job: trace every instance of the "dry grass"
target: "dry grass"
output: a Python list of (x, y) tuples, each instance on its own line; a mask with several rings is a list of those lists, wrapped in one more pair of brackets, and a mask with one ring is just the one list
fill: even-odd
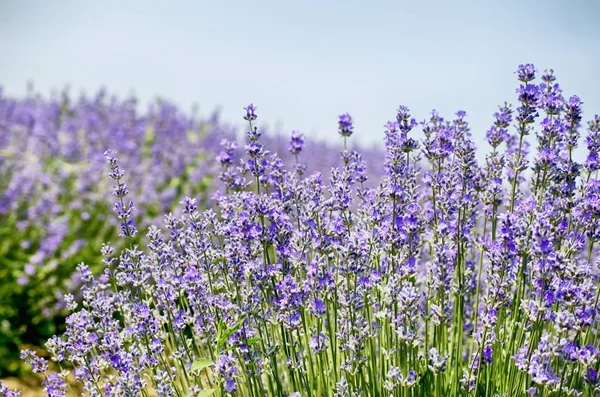
[(15, 389), (22, 392), (22, 397), (43, 397), (44, 395), (40, 380), (34, 377), (29, 377), (25, 378), (10, 378), (2, 379), (3, 383), (11, 389)]

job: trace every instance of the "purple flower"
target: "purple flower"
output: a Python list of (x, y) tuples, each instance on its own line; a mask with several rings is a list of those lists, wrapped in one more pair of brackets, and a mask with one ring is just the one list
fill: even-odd
[(326, 307), (322, 299), (319, 298), (315, 298), (312, 302), (312, 311), (315, 316), (320, 317), (324, 316), (326, 312)]
[(41, 374), (45, 374), (48, 370), (48, 365), (47, 361), (42, 358), (37, 356), (36, 353), (30, 350), (22, 350), (21, 353), (21, 359), (28, 363), (28, 364), (32, 365), (33, 369), (32, 369), (34, 373)]
[(338, 131), (340, 135), (344, 137), (348, 137), (352, 135), (353, 131), (353, 120), (350, 114), (346, 113), (339, 116), (338, 127)]
[(439, 354), (436, 348), (431, 348), (429, 352), (429, 356), (428, 361), (429, 365), (428, 368), (434, 373), (446, 372), (446, 366), (449, 356), (443, 356)]
[(235, 365), (235, 361), (231, 355), (222, 354), (216, 362), (215, 368), (218, 375), (224, 384), (224, 388), (226, 392), (231, 393), (235, 392), (237, 389), (237, 385), (234, 378), (238, 371)]
[(517, 73), (519, 81), (526, 83), (535, 79), (535, 75), (536, 71), (535, 66), (532, 64), (521, 64), (518, 68)]
[(50, 373), (43, 381), (44, 390), (47, 394), (48, 397), (61, 397), (66, 396), (67, 390), (67, 384), (65, 380), (59, 377), (59, 375), (55, 373)]
[(591, 173), (600, 169), (600, 161), (599, 157), (600, 149), (600, 115), (595, 115), (593, 120), (588, 123), (588, 134), (585, 140), (587, 148), (589, 152), (585, 164), (586, 169)]
[(257, 116), (255, 113), (256, 109), (256, 107), (252, 104), (250, 104), (246, 107), (244, 107), (244, 110), (246, 110), (246, 115), (244, 116), (244, 120), (251, 121), (252, 121), (256, 120)]
[(587, 368), (585, 371), (584, 375), (584, 379), (587, 383), (595, 385), (598, 383), (598, 372), (596, 369), (592, 368)]
[(22, 392), (14, 390), (10, 390), (1, 380), (0, 382), (0, 396), (5, 397), (20, 397)]
[(303, 134), (297, 131), (292, 131), (289, 147), (289, 150), (291, 154), (295, 156), (299, 154), (301, 151), (304, 145), (304, 138)]
[(503, 106), (499, 107), (499, 112), (494, 113), (494, 119), (495, 117), (494, 125), (490, 128), (486, 134), (487, 139), (489, 144), (494, 148), (495, 148), (508, 139), (509, 135), (507, 130), (510, 125), (512, 121), (512, 109), (507, 103)]
[(321, 333), (317, 334), (319, 335), (312, 336), (310, 341), (309, 344), (311, 351), (315, 355), (327, 350), (328, 346), (327, 343), (329, 339), (325, 334)]

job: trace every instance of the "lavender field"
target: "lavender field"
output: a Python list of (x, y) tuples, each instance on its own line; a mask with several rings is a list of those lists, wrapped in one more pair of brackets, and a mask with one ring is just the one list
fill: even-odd
[[(19, 99), (0, 94), (0, 377), (34, 379), (42, 396), (339, 396), (600, 396), (599, 258), (600, 220), (600, 118), (576, 95), (565, 94), (554, 71), (523, 63), (515, 70), (515, 94), (490, 111), (488, 132), (471, 130), (468, 113), (458, 108), (454, 114), (413, 115), (405, 105), (381, 123), (381, 145), (372, 148), (354, 143), (355, 121), (350, 114), (331, 115), (338, 128), (338, 145), (315, 140), (295, 130), (285, 134), (269, 134), (259, 124), (262, 107), (251, 104), (239, 110), (245, 124), (243, 135), (216, 114), (207, 118), (184, 112), (166, 101), (158, 101), (142, 112), (135, 98), (119, 99), (102, 92), (92, 97), (74, 97), (66, 92), (48, 97), (32, 95)], [(475, 136), (484, 136), (491, 151), (479, 162)], [(17, 396), (21, 393), (9, 382), (0, 385), (0, 396)]]

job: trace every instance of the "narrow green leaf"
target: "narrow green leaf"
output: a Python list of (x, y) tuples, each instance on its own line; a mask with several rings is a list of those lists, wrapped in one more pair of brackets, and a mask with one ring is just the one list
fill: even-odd
[(240, 329), (243, 324), (245, 320), (241, 318), (235, 325), (230, 328), (226, 329), (221, 335), (218, 341), (217, 345), (217, 349), (221, 348), (226, 342), (229, 338), (232, 335)]
[[(260, 342), (261, 340), (262, 342), (262, 338), (251, 338), (247, 340), (247, 345), (250, 346)], [(221, 351), (223, 354), (228, 352), (239, 346), (239, 344), (237, 345), (233, 345), (229, 346)]]
[(231, 345), (226, 348), (221, 350), (221, 354), (224, 354), (232, 350), (236, 347), (238, 346), (236, 345)]
[(210, 396), (216, 392), (216, 389), (203, 389), (198, 393), (197, 397), (206, 397)]
[(193, 372), (200, 371), (205, 368), (214, 365), (214, 363), (212, 360), (205, 358), (194, 361), (192, 364), (191, 371)]

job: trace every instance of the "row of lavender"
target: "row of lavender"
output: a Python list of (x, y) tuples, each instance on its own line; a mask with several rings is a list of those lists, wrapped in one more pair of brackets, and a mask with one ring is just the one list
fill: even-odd
[[(103, 153), (108, 146), (116, 150), (128, 171), (128, 177), (136, 182), (131, 194), (143, 215), (139, 221), (142, 229), (162, 218), (162, 214), (172, 210), (185, 195), (198, 197), (202, 206), (210, 206), (212, 194), (219, 188), (217, 176), (219, 165), (214, 159), (222, 149), (222, 140), (228, 141), (227, 147), (235, 146), (236, 136), (234, 129), (218, 119), (217, 113), (205, 119), (183, 113), (167, 101), (154, 102), (144, 114), (139, 112), (139, 105), (134, 98), (119, 100), (101, 91), (93, 98), (74, 98), (65, 91), (47, 98), (31, 95), (21, 100), (7, 97), (0, 91), (0, 374), (15, 371), (18, 348), (22, 343), (39, 344), (61, 329), (64, 316), (63, 294), (77, 292), (81, 285), (81, 274), (75, 267), (82, 262), (90, 263), (93, 270), (99, 270), (101, 244), (116, 237), (109, 184), (105, 177)], [(339, 148), (310, 141), (314, 158), (309, 171), (327, 169), (339, 161)], [(289, 139), (275, 135), (268, 138), (270, 144), (280, 150), (285, 161), (295, 163), (295, 158), (286, 151)], [(233, 151), (234, 157), (242, 152), (240, 148)]]
[[(255, 128), (256, 108), (247, 106), (245, 118), (249, 124), (244, 162), (237, 164), (226, 147), (218, 157), (223, 185), (214, 210), (199, 210), (196, 199), (183, 198), (179, 215), (166, 215), (163, 228), (151, 226), (138, 247), (129, 187), (136, 185), (111, 151), (106, 152), (125, 250), (102, 247), (104, 272), (96, 277), (85, 264), (79, 267), (84, 285), (82, 303), (67, 295), (65, 300), (70, 310), (65, 335), (52, 337), (45, 346), (62, 372), (49, 371), (48, 362), (25, 350), (21, 355), (43, 378), (49, 396), (64, 396), (70, 386), (87, 396), (148, 395), (171, 396), (345, 396), (592, 396), (600, 393), (598, 303), (600, 295), (596, 241), (600, 238), (600, 162), (600, 115), (582, 122), (582, 102), (577, 96), (565, 97), (552, 72), (545, 72), (537, 84), (533, 65), (519, 66), (518, 106), (501, 105), (486, 136), (493, 150), (479, 166), (465, 112), (459, 111), (451, 121), (434, 112), (427, 121), (418, 124), (405, 106), (398, 109), (396, 120), (385, 125), (385, 175), (372, 181), (362, 156), (351, 149), (341, 153), (342, 165), (326, 175), (306, 172), (302, 166), (302, 140), (294, 136), (291, 147), (300, 164), (287, 167), (269, 153), (259, 130)], [(345, 143), (353, 133), (352, 117), (344, 115), (339, 118), (339, 131)], [(585, 129), (586, 160), (578, 161), (572, 156)], [(418, 128), (424, 132), (422, 141), (411, 137)], [(528, 147), (535, 139), (537, 148), (530, 157)], [(78, 383), (65, 382), (70, 373)]]

